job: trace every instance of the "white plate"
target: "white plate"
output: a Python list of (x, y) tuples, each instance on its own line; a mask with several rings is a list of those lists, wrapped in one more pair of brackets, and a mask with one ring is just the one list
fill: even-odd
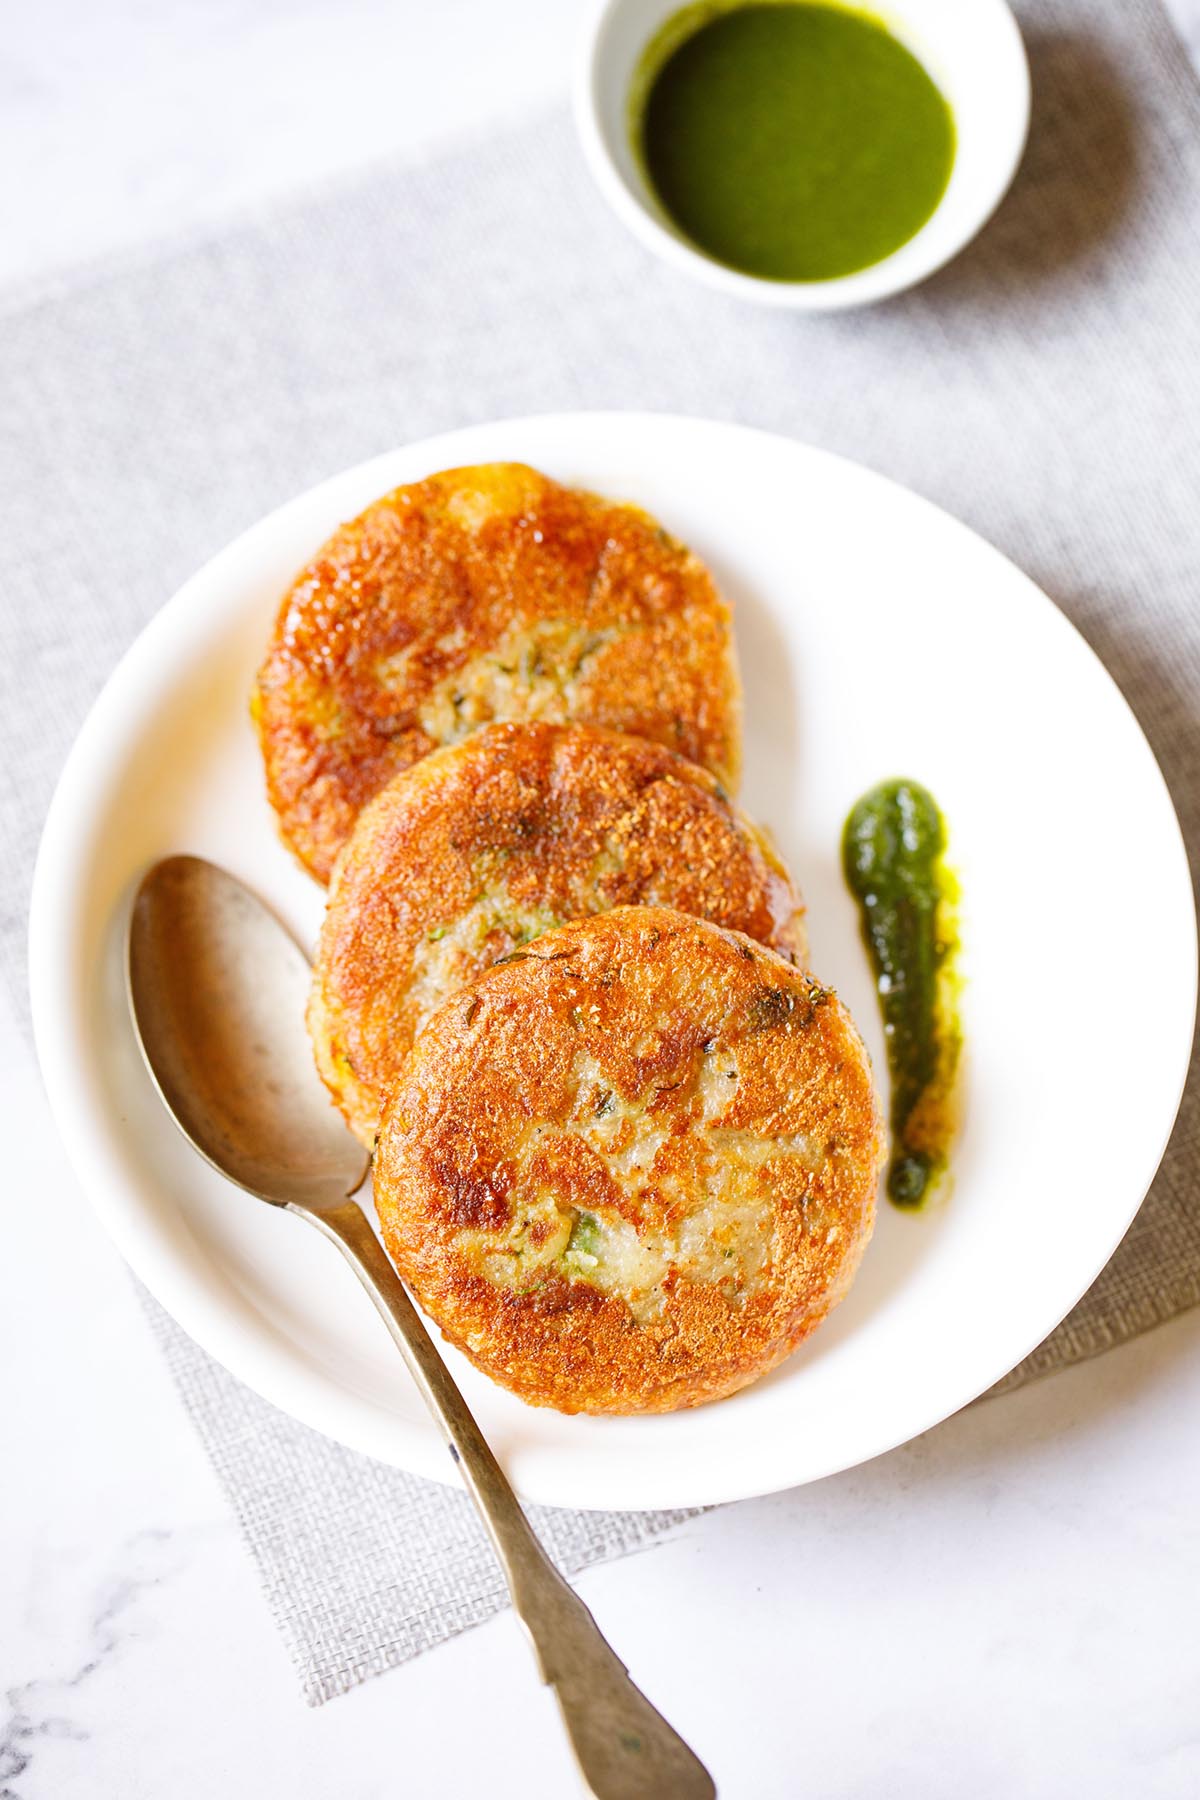
[(884, 1205), (853, 1293), (815, 1337), (770, 1377), (727, 1402), (659, 1419), (573, 1419), (525, 1406), (446, 1353), (515, 1485), (531, 1499), (580, 1506), (655, 1507), (729, 1500), (804, 1482), (872, 1457), (937, 1422), (997, 1380), (1054, 1326), (1095, 1277), (1131, 1221), (1165, 1149), (1189, 1058), (1196, 990), (1195, 913), (1179, 827), (1153, 756), (1117, 688), (1067, 621), (1027, 578), (960, 524), (877, 475), (790, 441), (727, 425), (659, 416), (602, 414), (525, 419), (474, 427), (391, 453), (323, 484), (255, 526), (188, 582), (134, 644), (95, 705), (64, 772), (46, 828), (32, 902), (31, 973), (39, 1054), (53, 1105), (79, 1178), (127, 1261), (184, 1328), (240, 1378), (302, 1421), (387, 1462), (446, 1481), (449, 1465), (404, 1370), (350, 1272), (317, 1234), (226, 1184), (191, 1151), (166, 1117), (142, 1068), (126, 1014), (119, 951), (132, 884), (154, 858), (187, 850), (226, 864), (312, 941), (323, 898), (276, 841), (247, 710), (248, 691), (281, 591), (331, 529), (391, 486), (452, 465), (510, 457), (650, 509), (708, 560), (734, 604), (747, 700), (744, 805), (772, 825), (809, 901), (813, 969), (852, 1006), (883, 1077), (882, 1036), (854, 910), (839, 877), (839, 833), (850, 804), (873, 781), (902, 772), (926, 782), (945, 809), (962, 886), (968, 1110), (948, 1200), (914, 1217)]

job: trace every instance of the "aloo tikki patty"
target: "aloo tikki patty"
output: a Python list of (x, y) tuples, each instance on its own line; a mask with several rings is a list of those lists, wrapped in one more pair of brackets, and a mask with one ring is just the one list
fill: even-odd
[(701, 561), (642, 512), (557, 483), (524, 465), (507, 463), (447, 471), (385, 495), (329, 538), (285, 595), (252, 700), (272, 802), (284, 840), (313, 875), (325, 881), (364, 804), (398, 771), (494, 719), (577, 721), (630, 733), (667, 746), (708, 769), (733, 792), (740, 767), (740, 695), (729, 610)]
[(713, 777), (657, 744), (589, 727), (507, 723), (484, 727), (456, 746), (436, 751), (393, 779), (363, 811), (335, 871), (317, 956), (308, 1019), (319, 1070), (350, 1125), (368, 1146), (374, 1140), (382, 1104), (422, 1023), (449, 995), (493, 963), (564, 921), (624, 904), (666, 904), (742, 931), (797, 961), (805, 949), (800, 898), (767, 838), (728, 804)]
[(885, 1139), (867, 1055), (845, 1007), (811, 976), (747, 937), (665, 908), (632, 907), (577, 921), (544, 936), (446, 1002), (421, 1031), (384, 1114), (375, 1163), (375, 1199), (385, 1241), (398, 1270), (430, 1317), (487, 1374), (528, 1401), (572, 1413), (660, 1412), (725, 1397), (774, 1367), (812, 1331), (847, 1290), (870, 1235)]

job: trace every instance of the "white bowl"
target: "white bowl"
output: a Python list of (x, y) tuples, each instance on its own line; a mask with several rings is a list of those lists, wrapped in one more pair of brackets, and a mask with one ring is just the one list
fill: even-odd
[(645, 245), (677, 269), (724, 292), (764, 305), (808, 311), (834, 310), (872, 302), (912, 286), (943, 266), (973, 238), (1003, 198), (1020, 161), (1028, 130), (1030, 99), (1029, 69), (1017, 24), (1005, 0), (892, 0), (872, 11), (921, 61), (949, 101), (958, 134), (955, 161), (945, 194), (926, 224), (893, 254), (853, 274), (822, 281), (777, 281), (737, 272), (696, 249), (667, 216), (645, 178), (631, 140), (630, 94), (644, 50), (665, 22), (681, 10), (681, 0), (598, 0), (583, 32), (574, 88), (575, 117), (586, 160), (599, 187), (619, 217)]

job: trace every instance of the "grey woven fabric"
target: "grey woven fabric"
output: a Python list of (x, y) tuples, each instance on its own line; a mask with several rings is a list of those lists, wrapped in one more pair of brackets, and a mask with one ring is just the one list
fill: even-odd
[[(238, 1519), (308, 1700), (316, 1705), (488, 1618), (508, 1603), (504, 1581), (466, 1494), (379, 1464), (307, 1429), (256, 1396), (198, 1348), (144, 1290), (139, 1290), (149, 1321)], [(528, 1513), (548, 1551), (568, 1575), (643, 1546), (693, 1512), (611, 1513), (530, 1507)]]
[[(865, 313), (816, 320), (750, 312), (682, 282), (650, 261), (610, 218), (585, 179), (567, 121), (556, 115), (427, 168), (382, 168), (201, 243), (95, 270), (0, 301), (0, 521), (3, 525), (4, 745), (0, 776), (9, 875), (0, 893), (0, 951), (21, 1002), (28, 870), (54, 778), (85, 709), (121, 650), (187, 573), (263, 511), (334, 470), (403, 441), (474, 419), (543, 409), (634, 406), (730, 417), (791, 433), (867, 462), (940, 502), (1003, 548), (1048, 590), (1101, 653), (1133, 704), (1166, 771), (1191, 847), (1200, 845), (1200, 615), (1193, 566), (1200, 537), (1200, 112), (1192, 72), (1154, 0), (1028, 0), (1020, 9), (1035, 70), (1035, 125), (1015, 192), (977, 244), (922, 290)], [(242, 1389), (147, 1303), (184, 1398), (229, 1493), (311, 1700), (321, 1700), (489, 1615), (503, 1600), (484, 1542), (460, 1496), (371, 1464), (297, 1426)], [(1107, 1348), (1200, 1300), (1200, 1085), (1193, 1075), (1170, 1152), (1133, 1230), (1085, 1301), (1004, 1387)], [(645, 1542), (675, 1519), (543, 1513), (538, 1523), (569, 1570)]]

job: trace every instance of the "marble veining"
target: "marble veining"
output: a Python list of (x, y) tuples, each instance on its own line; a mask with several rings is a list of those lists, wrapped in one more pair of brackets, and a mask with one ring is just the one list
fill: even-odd
[[(161, 1591), (179, 1571), (186, 1553), (179, 1534), (164, 1527), (139, 1530), (119, 1546), (112, 1573), (95, 1594), (90, 1616), (70, 1654), (68, 1673), (40, 1675), (6, 1688), (7, 1715), (0, 1728), (0, 1800), (25, 1800), (24, 1779), (40, 1781), (41, 1770), (34, 1765), (41, 1747), (48, 1743), (87, 1744), (92, 1732), (79, 1716), (79, 1692), (109, 1671), (112, 1664), (141, 1634), (144, 1612), (157, 1613), (164, 1603)], [(154, 1602), (145, 1608), (147, 1596)]]

